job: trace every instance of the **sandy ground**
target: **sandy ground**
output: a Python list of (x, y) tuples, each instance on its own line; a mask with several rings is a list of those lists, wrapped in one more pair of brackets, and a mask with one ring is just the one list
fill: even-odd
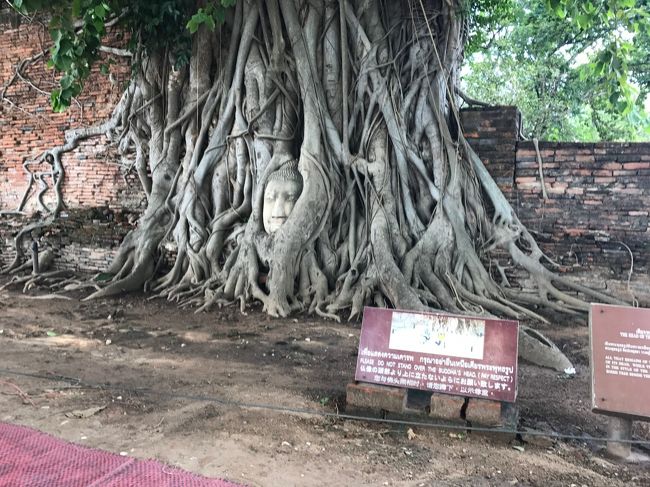
[[(136, 297), (90, 302), (54, 299), (29, 299), (20, 293), (0, 292), (0, 421), (30, 426), (73, 442), (143, 458), (153, 458), (207, 476), (216, 476), (253, 486), (381, 485), (400, 486), (650, 486), (650, 465), (619, 462), (605, 457), (601, 443), (592, 439), (606, 434), (606, 418), (590, 413), (587, 327), (555, 327), (544, 331), (559, 344), (576, 364), (578, 375), (570, 380), (554, 372), (521, 363), (519, 375), (520, 427), (576, 435), (581, 439), (556, 441), (526, 436), (524, 444), (511, 435), (412, 427), (413, 435), (408, 433), (409, 426), (342, 419), (249, 405), (267, 405), (327, 413), (345, 412), (345, 385), (353, 379), (360, 324), (343, 324), (305, 317), (275, 321), (255, 310), (245, 317), (233, 308), (198, 315), (165, 302)], [(636, 438), (650, 439), (648, 423), (635, 423)], [(32, 375), (11, 375), (8, 370)], [(92, 414), (91, 408), (104, 408)]]

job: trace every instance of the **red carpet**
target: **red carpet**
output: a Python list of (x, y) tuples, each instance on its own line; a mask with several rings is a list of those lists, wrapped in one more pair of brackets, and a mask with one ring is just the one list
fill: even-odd
[(49, 435), (24, 427), (0, 423), (0, 487), (237, 487), (237, 485), (223, 480), (201, 477), (156, 461), (143, 461), (81, 446), (59, 440)]

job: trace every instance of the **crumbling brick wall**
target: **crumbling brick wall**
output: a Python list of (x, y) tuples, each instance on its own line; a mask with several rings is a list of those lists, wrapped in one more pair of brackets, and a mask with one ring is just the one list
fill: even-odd
[(559, 258), (574, 259), (579, 257), (583, 264), (606, 263), (623, 273), (631, 266), (628, 248), (636, 255), (636, 266), (647, 267), (650, 257), (650, 227), (648, 218), (650, 209), (650, 143), (603, 143), (587, 144), (539, 143), (547, 199), (543, 197), (536, 152), (531, 142), (519, 142), (516, 159), (517, 208), (524, 223), (553, 245), (554, 254)]
[(515, 156), (519, 139), (521, 123), (521, 113), (514, 107), (490, 107), (476, 110), (462, 110), (461, 115), (464, 135), (479, 155), (488, 170), (508, 199), (512, 200), (514, 188), (515, 166)]
[(568, 272), (597, 286), (613, 288), (620, 296), (635, 295), (650, 304), (650, 279), (647, 274), (650, 263), (650, 143), (599, 143), (539, 142), (539, 155), (547, 198), (543, 195), (538, 154), (532, 141), (519, 140), (520, 114), (514, 106), (464, 110), (461, 116), (466, 134), (512, 204), (520, 219), (531, 231), (546, 254), (558, 264), (557, 271)]
[[(129, 64), (123, 59), (114, 57), (109, 76), (101, 75), (96, 65), (83, 93), (65, 113), (52, 113), (48, 94), (57, 86), (57, 74), (46, 66), (47, 54), (24, 66), (24, 71), (16, 78), (16, 70), (21, 61), (43, 53), (49, 46), (49, 32), (40, 24), (12, 26), (7, 20), (0, 25), (0, 94), (4, 94), (4, 99), (0, 101), (0, 212), (18, 209), (28, 187), (29, 177), (22, 164), (35, 160), (48, 149), (64, 143), (64, 134), (67, 129), (91, 126), (106, 120), (121, 95), (130, 75)], [(117, 164), (117, 160), (105, 138), (100, 137), (82, 142), (79, 148), (63, 156), (62, 161), (66, 173), (63, 185), (66, 206), (70, 209), (100, 206), (116, 210), (139, 208), (143, 197), (135, 172), (127, 172)], [(28, 196), (25, 211), (31, 212), (39, 209), (36, 196), (40, 190), (40, 182), (36, 182)], [(45, 175), (44, 182), (49, 188), (42, 199), (49, 208), (53, 208), (55, 199), (52, 178)], [(112, 32), (105, 42), (111, 46), (123, 43), (119, 32)], [(34, 173), (45, 172), (50, 168), (46, 163), (29, 166)]]
[[(73, 209), (65, 213), (51, 226), (34, 234), (42, 250), (46, 248), (53, 249), (56, 257), (55, 264), (57, 268), (85, 272), (94, 272), (105, 270), (111, 263), (116, 250), (124, 237), (135, 225), (138, 215), (122, 211), (116, 212), (104, 208)], [(30, 217), (18, 217), (0, 219), (0, 267), (4, 267), (13, 261), (14, 251), (12, 236), (31, 221)], [(26, 243), (26, 248), (29, 249), (29, 238)]]

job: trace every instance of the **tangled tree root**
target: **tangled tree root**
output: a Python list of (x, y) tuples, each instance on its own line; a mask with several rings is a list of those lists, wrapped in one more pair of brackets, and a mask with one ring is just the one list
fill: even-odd
[[(180, 69), (169, 51), (137, 52), (137, 75), (106, 124), (68, 134), (65, 145), (49, 151), (57, 161), (83, 139), (105, 133), (117, 148), (121, 158), (137, 168), (148, 203), (136, 229), (127, 235), (106, 275), (109, 280), (87, 284), (96, 290), (85, 299), (103, 298), (144, 288), (156, 296), (202, 312), (212, 307), (238, 304), (243, 313), (251, 303), (261, 303), (267, 314), (282, 317), (301, 310), (336, 320), (343, 311), (352, 319), (360, 315), (367, 304), (415, 310), (439, 310), (545, 321), (544, 313), (584, 314), (590, 301), (621, 302), (549, 271), (548, 261), (465, 138), (459, 125), (456, 89), (466, 32), (461, 2), (445, 0), (387, 2), (364, 0), (313, 2), (302, 0), (241, 1), (237, 3), (218, 34), (201, 27), (194, 37), (191, 62)], [(264, 230), (262, 219), (265, 187), (271, 173), (296, 159), (304, 187), (285, 223), (272, 235)], [(512, 264), (530, 274), (530, 289), (511, 287), (496, 251), (505, 250)], [(175, 262), (167, 274), (159, 275), (161, 245), (171, 242), (177, 247)], [(68, 281), (62, 288), (87, 285)], [(10, 271), (21, 265), (19, 254)]]

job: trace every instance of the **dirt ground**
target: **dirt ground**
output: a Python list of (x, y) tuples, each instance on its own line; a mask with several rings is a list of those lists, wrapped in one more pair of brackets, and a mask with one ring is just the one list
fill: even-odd
[[(555, 327), (544, 331), (559, 344), (576, 364), (577, 378), (567, 378), (537, 367), (520, 363), (519, 386), (520, 427), (579, 436), (580, 440), (559, 440), (524, 435), (524, 443), (511, 435), (443, 430), (416, 426), (409, 435), (409, 426), (349, 420), (285, 411), (282, 407), (328, 413), (345, 412), (345, 385), (353, 379), (360, 326), (304, 317), (293, 319), (270, 319), (256, 310), (245, 316), (233, 308), (198, 315), (165, 302), (136, 297), (90, 302), (55, 299), (35, 299), (7, 291), (0, 293), (0, 421), (30, 426), (73, 442), (141, 458), (155, 458), (196, 473), (224, 478), (250, 486), (382, 485), (397, 486), (650, 486), (650, 465), (618, 462), (604, 456), (602, 443), (592, 439), (606, 434), (606, 419), (590, 412), (587, 326)], [(635, 423), (636, 438), (650, 439), (648, 423)], [(243, 406), (269, 404), (277, 409)]]

